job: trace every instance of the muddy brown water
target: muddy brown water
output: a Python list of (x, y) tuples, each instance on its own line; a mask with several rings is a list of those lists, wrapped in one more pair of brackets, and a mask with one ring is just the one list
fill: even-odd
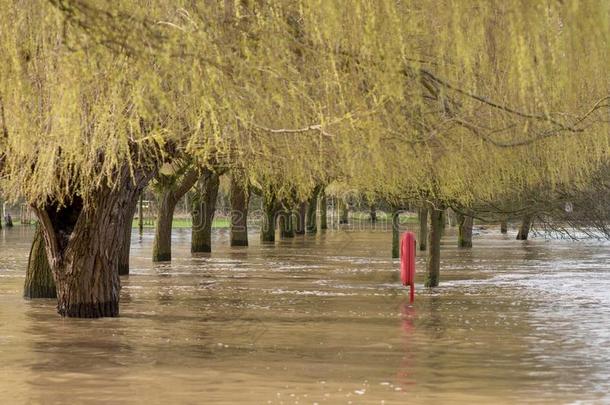
[(523, 243), (493, 231), (481, 231), (474, 239), (475, 248), (458, 250), (451, 229), (444, 240), (441, 288), (427, 292), (422, 286), (423, 255), (418, 261), (416, 305), (408, 306), (406, 290), (398, 286), (397, 263), (388, 258), (390, 233), (375, 231), (334, 231), (261, 246), (255, 233), (250, 248), (228, 248), (226, 231), (214, 234), (215, 252), (208, 256), (190, 257), (188, 229), (173, 231), (174, 261), (170, 264), (151, 264), (152, 231), (141, 236), (134, 231), (132, 250), (132, 274), (122, 280), (121, 318), (96, 320), (62, 319), (56, 315), (53, 300), (24, 301), (21, 296), (32, 229), (20, 227), (0, 231), (0, 403), (54, 404), (77, 403), (147, 404), (260, 403), (286, 404), (443, 403), (610, 403), (610, 244), (597, 241), (575, 242), (534, 239)]

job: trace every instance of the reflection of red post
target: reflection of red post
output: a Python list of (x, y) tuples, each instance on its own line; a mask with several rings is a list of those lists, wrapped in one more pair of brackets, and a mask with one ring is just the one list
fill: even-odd
[(415, 265), (415, 260), (416, 242), (414, 234), (411, 232), (405, 232), (402, 237), (400, 250), (401, 266), (401, 280), (403, 285), (410, 285), (410, 303), (414, 303), (414, 287)]

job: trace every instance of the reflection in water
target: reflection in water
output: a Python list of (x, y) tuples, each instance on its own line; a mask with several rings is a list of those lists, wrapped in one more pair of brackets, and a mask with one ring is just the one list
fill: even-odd
[(538, 402), (610, 401), (610, 254), (607, 243), (532, 240), (523, 243), (487, 230), (475, 237), (475, 249), (455, 249), (454, 236), (449, 235), (444, 243), (441, 287), (429, 292), (422, 287), (424, 256), (418, 257), (417, 293), (414, 306), (408, 304), (407, 290), (398, 283), (398, 262), (388, 259), (390, 234), (378, 232), (334, 232), (279, 241), (274, 245), (259, 245), (254, 234), (250, 248), (229, 249), (226, 231), (215, 234), (215, 253), (191, 257), (187, 230), (173, 233), (174, 261), (170, 264), (151, 264), (152, 232), (133, 236), (131, 275), (123, 279), (121, 318), (96, 320), (61, 319), (55, 313), (53, 300), (26, 301), (21, 298), (25, 267), (32, 231), (20, 227), (0, 231), (0, 403), (68, 403), (75, 398), (93, 403), (349, 403), (406, 403)]

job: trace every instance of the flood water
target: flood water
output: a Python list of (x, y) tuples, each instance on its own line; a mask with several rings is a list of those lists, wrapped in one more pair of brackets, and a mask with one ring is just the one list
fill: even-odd
[(32, 229), (18, 227), (0, 231), (0, 404), (49, 404), (82, 403), (143, 404), (263, 403), (283, 404), (441, 403), (610, 403), (610, 244), (597, 241), (546, 241), (540, 237), (523, 243), (491, 230), (475, 236), (473, 250), (457, 250), (451, 230), (444, 239), (441, 287), (429, 292), (422, 287), (423, 256), (418, 259), (416, 303), (409, 307), (406, 290), (398, 284), (397, 263), (388, 258), (390, 233), (369, 231), (333, 231), (262, 246), (254, 233), (249, 248), (229, 248), (227, 231), (216, 232), (214, 254), (191, 258), (189, 230), (174, 231), (174, 261), (170, 264), (151, 264), (152, 230), (141, 236), (134, 231), (132, 250), (132, 274), (122, 280), (121, 318), (96, 320), (60, 319), (53, 300), (25, 301), (21, 296)]

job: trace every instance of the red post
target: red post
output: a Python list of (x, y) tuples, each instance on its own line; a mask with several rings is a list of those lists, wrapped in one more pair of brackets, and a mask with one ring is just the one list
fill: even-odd
[(414, 233), (410, 232), (406, 232), (402, 235), (400, 250), (401, 266), (401, 280), (403, 285), (410, 286), (410, 303), (414, 303), (414, 288), (415, 266), (415, 260), (416, 242)]

